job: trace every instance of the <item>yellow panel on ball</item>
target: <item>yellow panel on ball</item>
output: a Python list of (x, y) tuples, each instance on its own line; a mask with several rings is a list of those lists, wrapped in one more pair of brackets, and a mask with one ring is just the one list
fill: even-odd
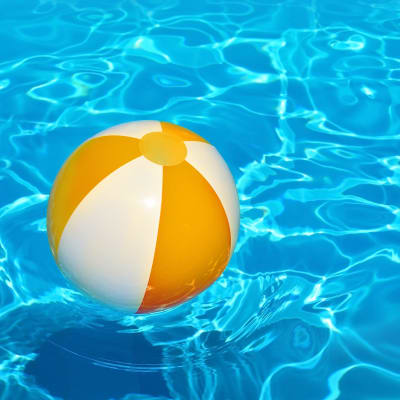
[(101, 180), (121, 166), (141, 155), (140, 153), (137, 139), (131, 138), (124, 136), (106, 136), (92, 139), (82, 144), (71, 156), (65, 163), (59, 173), (53, 186), (48, 205), (48, 237), (54, 254), (56, 255), (59, 242), (63, 230), (69, 218), (77, 206), (82, 200)]

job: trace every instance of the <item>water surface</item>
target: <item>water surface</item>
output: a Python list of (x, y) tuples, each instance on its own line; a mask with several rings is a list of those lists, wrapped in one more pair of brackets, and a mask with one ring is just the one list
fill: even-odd
[[(73, 1), (18, 0), (2, 3), (0, 31), (0, 294), (0, 400), (145, 400), (190, 399), (241, 400), (245, 399), (276, 400), (398, 400), (400, 396), (400, 277), (399, 272), (400, 122), (400, 2), (387, 0), (260, 0), (234, 1), (223, 0)], [(144, 316), (125, 315), (95, 303), (72, 287), (58, 271), (47, 244), (45, 219), (48, 196), (54, 177), (67, 156), (84, 140), (109, 126), (137, 119), (154, 119), (175, 122), (199, 133), (216, 146), (228, 162), (237, 183), (241, 206), (241, 232), (235, 253), (223, 276), (199, 297), (170, 311)]]

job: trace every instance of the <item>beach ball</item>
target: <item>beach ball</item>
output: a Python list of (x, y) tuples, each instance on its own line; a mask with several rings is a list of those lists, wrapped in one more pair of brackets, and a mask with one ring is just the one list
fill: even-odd
[(57, 176), (50, 195), (47, 216), (47, 227), (50, 246), (57, 263), (63, 273), (83, 291), (106, 304), (132, 312), (145, 313), (161, 310), (177, 305), (195, 296), (214, 282), (224, 270), (233, 252), (237, 238), (239, 223), (239, 204), (234, 180), (224, 160), (214, 146), (192, 131), (171, 123), (154, 121), (138, 121), (112, 127), (92, 137), (75, 150), (62, 167)]

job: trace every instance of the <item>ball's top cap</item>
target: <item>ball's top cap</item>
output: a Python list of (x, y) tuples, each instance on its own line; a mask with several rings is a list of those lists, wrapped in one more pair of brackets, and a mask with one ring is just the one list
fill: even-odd
[(139, 149), (143, 156), (144, 156), (149, 160), (160, 165), (167, 166), (177, 165), (185, 160), (187, 153), (187, 149), (185, 143), (179, 136), (167, 133), (167, 134), (160, 132), (152, 132), (143, 136), (140, 140), (139, 145)]

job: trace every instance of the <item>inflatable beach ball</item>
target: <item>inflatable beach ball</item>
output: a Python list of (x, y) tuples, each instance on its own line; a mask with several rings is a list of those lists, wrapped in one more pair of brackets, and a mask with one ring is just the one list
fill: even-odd
[(237, 238), (239, 223), (239, 206), (235, 183), (227, 166), (215, 147), (198, 135), (187, 129), (167, 122), (139, 121), (112, 127), (87, 140), (69, 157), (58, 174), (50, 195), (47, 218), (49, 241), (57, 263), (65, 275), (85, 292), (107, 304), (139, 313), (145, 313), (165, 309), (179, 304), (201, 292), (219, 277), (231, 257)]

